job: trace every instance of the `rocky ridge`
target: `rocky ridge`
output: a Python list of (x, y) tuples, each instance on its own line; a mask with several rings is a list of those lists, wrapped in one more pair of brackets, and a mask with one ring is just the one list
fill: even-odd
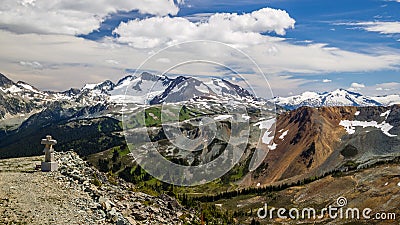
[(36, 157), (2, 160), (0, 162), (0, 215), (0, 224), (13, 224), (17, 223), (40, 224), (120, 224), (182, 224), (186, 222), (194, 222), (199, 220), (193, 213), (183, 208), (174, 198), (164, 195), (157, 197), (134, 191), (134, 185), (117, 178), (113, 179), (91, 167), (73, 151), (56, 153), (56, 158), (59, 163), (59, 171), (48, 173), (38, 172), (32, 169), (39, 163), (40, 158)]

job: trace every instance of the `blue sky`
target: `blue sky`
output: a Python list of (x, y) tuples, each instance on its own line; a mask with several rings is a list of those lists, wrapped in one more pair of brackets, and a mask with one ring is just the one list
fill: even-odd
[[(228, 0), (212, 1), (206, 0), (171, 1), (167, 0), (153, 1), (138, 0), (134, 3), (127, 3), (121, 0), (111, 3), (104, 1), (93, 3), (89, 1), (79, 1), (19, 0), (15, 1), (6, 0), (0, 8), (0, 44), (6, 48), (0, 53), (0, 71), (15, 80), (23, 80), (43, 89), (63, 90), (72, 86), (79, 87), (87, 83), (95, 83), (107, 79), (115, 81), (124, 76), (126, 72), (138, 69), (140, 65), (147, 57), (165, 47), (182, 42), (196, 40), (208, 40), (222, 42), (239, 49), (250, 56), (267, 76), (275, 95), (284, 96), (309, 91), (329, 91), (339, 88), (343, 88), (369, 95), (380, 95), (400, 93), (400, 1), (378, 0), (330, 1), (300, 0), (258, 0), (234, 1)], [(191, 67), (191, 71), (176, 71), (176, 74), (227, 76), (217, 74), (222, 68)], [(220, 59), (227, 64), (242, 68), (242, 71), (251, 71), (250, 65), (234, 59)], [(188, 49), (170, 58), (187, 58), (201, 54), (199, 49)], [(265, 88), (257, 85), (260, 78), (252, 77), (252, 73), (244, 73), (250, 84), (260, 89)], [(156, 71), (160, 69), (158, 65), (150, 65), (143, 70)], [(267, 20), (254, 25), (246, 24), (248, 20)], [(225, 17), (217, 17), (218, 13), (225, 13)]]
[[(400, 4), (394, 1), (369, 0), (355, 0), (350, 4), (345, 0), (332, 1), (294, 0), (289, 0), (261, 1), (257, 0), (249, 1), (204, 1), (188, 0), (185, 5), (181, 6), (177, 17), (183, 17), (201, 13), (214, 13), (218, 12), (241, 13), (248, 13), (263, 8), (268, 7), (286, 10), (291, 16), (296, 19), (296, 29), (288, 30), (286, 37), (294, 43), (298, 43), (302, 41), (309, 40), (320, 43), (325, 43), (348, 50), (363, 52), (365, 48), (371, 48), (372, 43), (394, 48), (400, 48), (400, 34), (383, 35), (366, 31), (356, 27), (351, 27), (339, 24), (363, 21), (400, 21)], [(135, 11), (133, 12), (122, 12), (113, 14), (102, 24), (101, 28), (87, 35), (82, 35), (83, 37), (94, 40), (99, 39), (107, 35), (112, 35), (112, 30), (118, 26), (122, 20), (125, 22), (133, 19), (151, 17), (149, 14), (141, 14)], [(315, 35), (316, 31), (319, 35)]]

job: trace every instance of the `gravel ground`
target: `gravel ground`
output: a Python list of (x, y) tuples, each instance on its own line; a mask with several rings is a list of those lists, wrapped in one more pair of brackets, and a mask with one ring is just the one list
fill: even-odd
[[(34, 157), (0, 160), (0, 224), (76, 224), (115, 224), (119, 225), (154, 224), (171, 224), (196, 223), (200, 220), (192, 212), (185, 209), (173, 198), (163, 195), (156, 197), (133, 191), (133, 185), (120, 179), (110, 183), (104, 174), (89, 166), (74, 152), (56, 153), (56, 158), (59, 163), (59, 171), (46, 173), (34, 169), (43, 157)], [(100, 187), (92, 184), (94, 177), (102, 181)]]
[(88, 224), (101, 223), (101, 221), (97, 220), (95, 215), (90, 208), (92, 201), (88, 194), (79, 190), (69, 188), (62, 184), (56, 177), (61, 175), (57, 172), (49, 173), (36, 172), (34, 169), (35, 164), (40, 164), (39, 158), (19, 158), (0, 161), (0, 224)]

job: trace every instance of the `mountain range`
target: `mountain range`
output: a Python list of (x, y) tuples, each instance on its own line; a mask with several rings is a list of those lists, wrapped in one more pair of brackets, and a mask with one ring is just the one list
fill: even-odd
[(389, 106), (395, 104), (400, 104), (400, 94), (374, 97), (365, 96), (361, 94), (343, 89), (338, 89), (331, 92), (318, 93), (316, 92), (306, 92), (302, 94), (288, 97), (276, 97), (270, 101), (274, 102), (278, 105), (290, 110), (298, 108), (304, 106), (314, 107), (333, 106), (359, 106), (357, 107), (366, 106)]
[(183, 76), (172, 78), (152, 74), (144, 72), (138, 76), (129, 75), (123, 78), (116, 83), (109, 80), (95, 84), (86, 84), (81, 89), (72, 88), (66, 91), (59, 92), (39, 90), (33, 86), (22, 81), (14, 82), (2, 74), (0, 74), (0, 118), (11, 119), (27, 115), (31, 115), (41, 110), (51, 103), (56, 101), (70, 104), (72, 107), (93, 106), (99, 104), (117, 104), (125, 101), (130, 103), (155, 105), (165, 102), (179, 102), (185, 100), (202, 97), (208, 97), (219, 99), (222, 97), (253, 101), (257, 100), (270, 102), (289, 110), (295, 109), (304, 106), (314, 107), (331, 106), (387, 106), (400, 103), (400, 94), (374, 97), (364, 96), (358, 93), (342, 89), (322, 93), (312, 92), (306, 92), (302, 94), (288, 97), (277, 97), (268, 100), (257, 98), (245, 89), (227, 80), (214, 78), (206, 82), (187, 76)]
[[(211, 183), (192, 188), (179, 186), (180, 194), (196, 196), (200, 193), (205, 196), (226, 195), (233, 191), (239, 200), (234, 198), (210, 203), (222, 209), (232, 205), (231, 212), (242, 209), (245, 215), (264, 204), (263, 196), (275, 204), (286, 204), (291, 201), (318, 200), (326, 205), (346, 191), (346, 197), (350, 195), (355, 199), (366, 199), (368, 208), (372, 199), (381, 207), (392, 210), (397, 201), (381, 197), (380, 193), (388, 193), (386, 188), (394, 186), (391, 191), (400, 186), (397, 173), (388, 170), (390, 163), (380, 167), (373, 167), (383, 163), (398, 162), (391, 166), (396, 172), (400, 153), (400, 95), (371, 97), (343, 89), (322, 93), (308, 92), (295, 96), (266, 99), (257, 98), (245, 89), (224, 79), (211, 79), (206, 81), (184, 76), (173, 78), (144, 73), (137, 76), (129, 75), (115, 83), (109, 80), (96, 84), (87, 84), (79, 89), (72, 88), (63, 92), (42, 91), (22, 81), (15, 82), (0, 73), (0, 159), (43, 155), (40, 139), (50, 134), (57, 140), (56, 151), (73, 150), (99, 170), (133, 183), (140, 190), (165, 192), (169, 187), (147, 173), (146, 167), (136, 161), (142, 155), (146, 156), (150, 148), (157, 146), (157, 151), (165, 158), (175, 163), (190, 166), (196, 166), (211, 162), (224, 153), (234, 133), (244, 133), (249, 126), (249, 140), (236, 138), (239, 146), (245, 147), (243, 154), (231, 170)], [(199, 126), (199, 120), (202, 116), (214, 119), (216, 131), (214, 139), (209, 143), (202, 141), (195, 147), (200, 151), (187, 151), (168, 137), (166, 128), (193, 140), (201, 136), (203, 131)], [(233, 126), (228, 108), (231, 101), (245, 108), (247, 114), (242, 114), (241, 118), (247, 126)], [(163, 126), (161, 110), (165, 110), (167, 120), (170, 114), (178, 114), (178, 123), (171, 122)], [(238, 195), (240, 189), (255, 192), (259, 195)], [(370, 183), (371, 187), (378, 187), (379, 191), (367, 188), (371, 179), (380, 183)], [(161, 168), (152, 162), (149, 167)], [(326, 198), (319, 193), (326, 193), (331, 196)], [(284, 189), (290, 185), (298, 185), (290, 189)], [(281, 194), (270, 190), (282, 190)], [(371, 173), (369, 179), (365, 178), (367, 173)], [(386, 201), (392, 202), (388, 208)], [(168, 106), (162, 109), (162, 103)], [(171, 129), (178, 125), (180, 129)], [(305, 186), (300, 185), (315, 181)], [(131, 137), (128, 144), (127, 135)]]
[[(245, 89), (224, 79), (213, 79), (206, 81), (184, 76), (173, 78), (144, 73), (138, 76), (129, 75), (115, 83), (108, 81), (96, 84), (88, 84), (80, 89), (72, 89), (62, 92), (42, 91), (24, 82), (14, 82), (0, 74), (0, 117), (3, 124), (0, 124), (0, 157), (36, 155), (41, 153), (41, 145), (35, 142), (48, 133), (59, 137), (59, 147), (66, 149), (72, 148), (81, 155), (88, 156), (118, 146), (126, 145), (122, 132), (121, 113), (129, 102), (132, 126), (137, 138), (141, 136), (140, 129), (144, 126), (151, 127), (151, 139), (155, 142), (159, 142), (163, 152), (168, 155), (171, 150), (178, 159), (186, 164), (206, 162), (213, 159), (227, 143), (232, 127), (228, 125), (229, 115), (224, 109), (227, 101), (233, 100), (246, 106), (249, 115), (242, 117), (249, 122), (253, 130), (246, 154), (238, 168), (247, 167), (248, 174), (242, 171), (243, 184), (251, 185), (255, 183), (276, 182), (298, 176), (302, 178), (339, 168), (349, 159), (361, 164), (376, 159), (397, 155), (399, 143), (399, 96), (368, 97), (357, 93), (341, 89), (324, 93), (307, 92), (301, 95), (284, 98), (280, 97), (268, 100), (258, 99)], [(187, 123), (181, 130), (186, 136), (198, 137), (200, 131), (196, 127), (196, 116), (201, 115), (213, 116), (217, 124), (219, 141), (213, 142), (208, 146), (204, 146), (203, 153), (186, 154), (169, 143), (161, 126), (160, 103), (169, 103), (178, 107), (181, 101), (187, 101), (184, 110), (179, 113), (179, 117)], [(250, 156), (255, 153), (260, 131), (265, 133), (262, 138), (264, 152), (270, 152), (260, 168), (271, 168), (271, 172), (249, 171)], [(268, 118), (276, 117), (273, 105), (268, 103), (278, 104), (275, 137), (269, 137), (273, 132), (272, 123)], [(136, 141), (137, 148), (146, 151), (148, 142)], [(259, 108), (266, 108), (267, 115), (260, 115)], [(145, 122), (137, 117), (141, 112), (145, 114)], [(147, 107), (134, 107), (143, 104)]]
[(138, 104), (159, 104), (165, 102), (178, 102), (195, 98), (205, 97), (218, 99), (226, 97), (227, 98), (255, 100), (255, 97), (245, 89), (224, 79), (212, 79), (208, 82), (204, 82), (194, 78), (181, 76), (173, 79), (165, 76), (160, 76), (147, 73), (143, 73), (138, 76), (129, 75), (114, 83), (108, 80), (97, 84), (86, 84), (83, 88), (79, 89), (72, 88), (64, 92), (42, 91), (24, 82), (20, 81), (15, 83), (2, 74), (0, 74), (0, 118), (7, 119), (13, 119), (16, 117), (23, 117), (31, 115), (42, 110), (50, 104), (56, 102), (60, 102), (67, 106), (78, 108), (88, 106), (93, 106), (98, 104), (111, 105), (126, 102)]

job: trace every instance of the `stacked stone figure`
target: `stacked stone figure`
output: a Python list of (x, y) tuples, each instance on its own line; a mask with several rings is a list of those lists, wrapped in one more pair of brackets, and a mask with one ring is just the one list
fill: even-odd
[(45, 155), (45, 160), (41, 165), (41, 170), (44, 172), (57, 171), (58, 169), (58, 164), (55, 160), (54, 153), (53, 145), (57, 144), (57, 141), (53, 139), (52, 138), (49, 134), (48, 136), (47, 134), (46, 139), (42, 139), (41, 144), (45, 145), (44, 151)]

